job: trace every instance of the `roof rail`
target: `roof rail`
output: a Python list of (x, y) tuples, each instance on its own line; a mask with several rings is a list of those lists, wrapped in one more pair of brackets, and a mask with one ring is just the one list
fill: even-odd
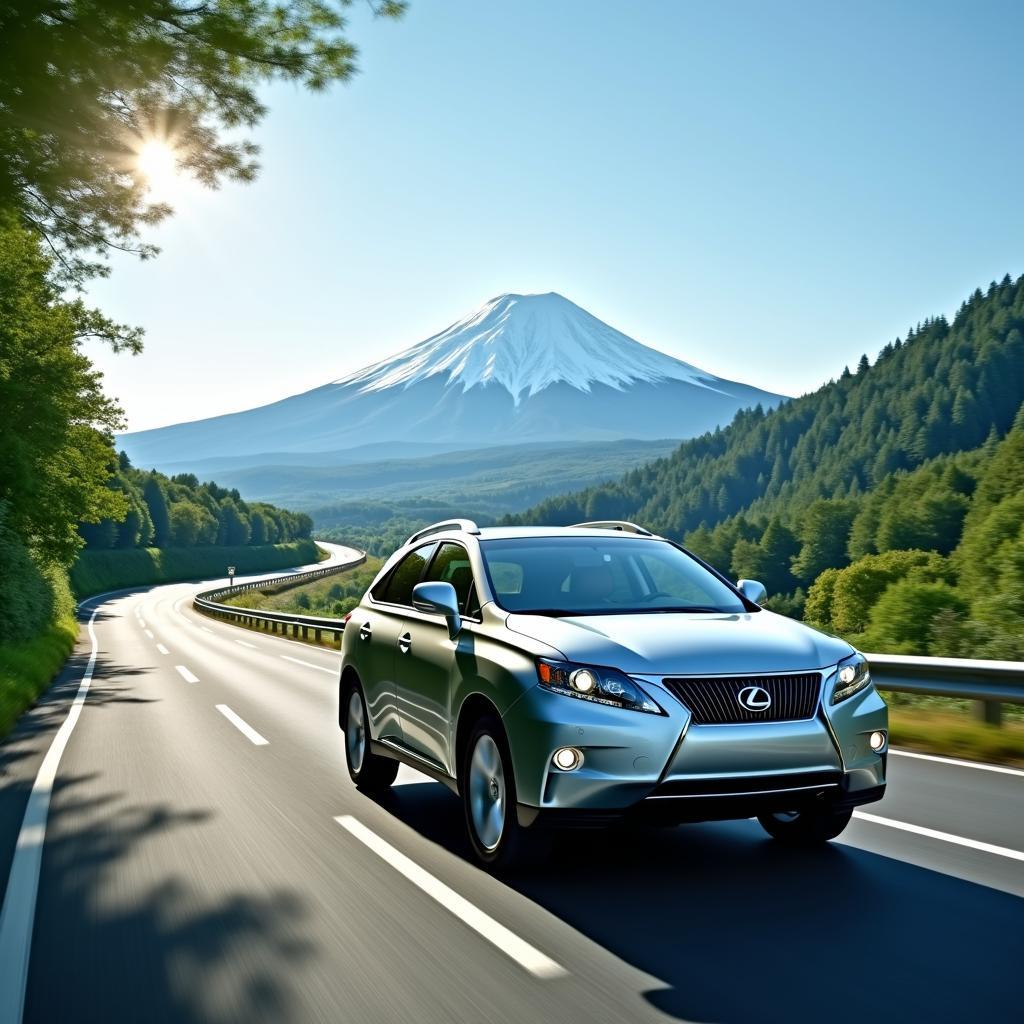
[(625, 521), (608, 520), (610, 521), (594, 521), (574, 524), (569, 528), (588, 528), (607, 529), (636, 534), (649, 537), (653, 535), (650, 531), (633, 523)]
[(411, 535), (404, 544), (407, 545), (432, 534), (452, 530), (456, 530), (472, 534), (479, 534), (479, 528), (474, 521), (466, 519), (452, 519), (427, 526)]

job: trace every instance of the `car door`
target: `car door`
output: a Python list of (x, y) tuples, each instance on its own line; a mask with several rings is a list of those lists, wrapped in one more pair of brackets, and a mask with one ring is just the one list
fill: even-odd
[(371, 601), (357, 607), (346, 629), (356, 629), (360, 654), (356, 662), (363, 685), (371, 722), (371, 734), (378, 738), (402, 741), (403, 737), (398, 703), (396, 675), (400, 639), (404, 632), (405, 617), (411, 610), (411, 590), (420, 579), (436, 545), (431, 543), (412, 550), (371, 592)]
[(447, 541), (440, 543), (423, 577), (423, 581), (440, 581), (452, 583), (458, 596), (460, 611), (466, 621), (463, 631), (453, 640), (449, 638), (447, 624), (441, 616), (412, 610), (406, 616), (403, 633), (404, 642), (399, 645), (398, 668), (398, 700), (404, 744), (452, 773), (452, 749), (451, 697), (455, 687), (457, 668), (456, 655), (473, 644), (472, 622), (479, 619), (479, 609), (469, 554), (461, 544)]

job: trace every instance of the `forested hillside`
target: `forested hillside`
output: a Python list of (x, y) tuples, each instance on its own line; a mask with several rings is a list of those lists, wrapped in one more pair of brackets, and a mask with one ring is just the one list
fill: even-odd
[(123, 451), (107, 486), (120, 496), (127, 510), (123, 518), (103, 518), (97, 523), (81, 523), (78, 529), (88, 549), (218, 546), (233, 547), (282, 543), (309, 538), (312, 530), (312, 519), (304, 513), (294, 513), (263, 502), (246, 503), (237, 490), (223, 488), (213, 482), (200, 483), (194, 474), (179, 474), (169, 478), (161, 473), (134, 469)]
[(1018, 580), (1024, 567), (1024, 416), (1024, 279), (1005, 279), (965, 301), (951, 323), (942, 317), (928, 320), (882, 350), (873, 366), (865, 355), (856, 370), (766, 414), (760, 408), (739, 414), (731, 426), (684, 443), (673, 455), (632, 471), (619, 481), (546, 501), (509, 521), (565, 523), (594, 518), (630, 518), (685, 543), (725, 571), (765, 581), (775, 607), (888, 649), (954, 654), (963, 650), (1009, 657), (1024, 654), (1024, 598)]

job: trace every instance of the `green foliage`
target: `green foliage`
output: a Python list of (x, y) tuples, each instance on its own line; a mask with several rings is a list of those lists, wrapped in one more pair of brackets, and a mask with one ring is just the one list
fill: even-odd
[(74, 610), (66, 573), (63, 566), (46, 557), (43, 551), (27, 547), (9, 524), (6, 503), (0, 501), (0, 622), (0, 644), (25, 641), (45, 630), (50, 624), (73, 617)]
[[(284, 78), (318, 90), (356, 71), (356, 49), (344, 34), (343, 11), (353, 0), (252, 0), (198, 4), (168, 0), (139, 0), (127, 5), (100, 0), (53, 0), (0, 5), (0, 211), (11, 210), (46, 237), (70, 280), (78, 282), (107, 269), (93, 257), (114, 247), (149, 256), (157, 250), (139, 240), (140, 227), (159, 221), (171, 211), (166, 205), (150, 203), (137, 166), (137, 153), (148, 139), (159, 138), (173, 146), (178, 166), (212, 188), (224, 179), (250, 181), (256, 172), (256, 148), (238, 129), (252, 128), (266, 113), (257, 90), (265, 81)], [(376, 3), (376, 13), (396, 17), (405, 5), (397, 0)]]
[(122, 519), (130, 508), (122, 494), (105, 486), (116, 463), (111, 432), (122, 425), (120, 409), (101, 391), (101, 379), (79, 347), (87, 337), (112, 338), (120, 329), (78, 300), (65, 300), (53, 278), (50, 261), (42, 255), (37, 237), (0, 215), (0, 409), (0, 501), (6, 502), (5, 522), (29, 548), (42, 550), (62, 564), (69, 565), (82, 543), (75, 526), (81, 521), (94, 523), (103, 517)]
[(84, 550), (70, 572), (71, 584), (78, 598), (125, 587), (188, 580), (226, 577), (227, 565), (235, 565), (239, 574), (288, 568), (317, 561), (319, 548), (309, 539), (271, 546), (231, 548), (209, 547), (120, 550)]
[(826, 569), (840, 567), (848, 563), (847, 549), (850, 531), (855, 515), (855, 506), (851, 501), (831, 500), (818, 500), (810, 505), (801, 519), (799, 532), (802, 542), (800, 550), (792, 564), (793, 575), (801, 581), (810, 582)]
[(926, 654), (933, 627), (933, 621), (941, 614), (967, 615), (970, 605), (947, 583), (923, 583), (905, 579), (888, 586), (871, 610), (868, 629), (862, 643), (865, 648), (899, 653)]
[(220, 546), (225, 547), (259, 546), (308, 538), (312, 531), (312, 519), (304, 513), (294, 513), (263, 503), (246, 503), (236, 490), (228, 490), (213, 482), (200, 483), (193, 474), (182, 474), (170, 479), (154, 470), (147, 472), (136, 470), (122, 451), (107, 487), (122, 496), (127, 512), (124, 520), (104, 519), (95, 525), (81, 524), (79, 530), (89, 550), (121, 548)]
[[(170, 522), (167, 498), (163, 484), (159, 475), (154, 471), (147, 476), (142, 489), (143, 498), (149, 511), (153, 529), (152, 544), (157, 547), (163, 547), (168, 544), (170, 537)], [(127, 460), (120, 467), (123, 473), (128, 468)]]
[(78, 630), (77, 622), (71, 612), (61, 610), (53, 621), (45, 625), (29, 639), (0, 645), (0, 739), (8, 733), (23, 710), (31, 705), (56, 675), (73, 649)]
[(836, 585), (840, 577), (842, 570), (835, 568), (828, 568), (821, 573), (808, 591), (804, 607), (804, 617), (807, 622), (814, 626), (828, 631), (832, 631), (832, 607)]
[(904, 579), (919, 582), (955, 582), (955, 575), (947, 560), (934, 552), (910, 550), (886, 552), (880, 555), (868, 555), (842, 569), (829, 569), (822, 573), (811, 588), (808, 598), (806, 612), (818, 624), (829, 630), (844, 634), (861, 633), (867, 628), (872, 612), (879, 600), (891, 585)]
[(763, 582), (770, 596), (788, 593), (794, 589), (795, 579), (791, 567), (800, 547), (797, 536), (776, 517), (772, 519), (758, 541), (738, 539), (732, 547), (731, 569), (735, 579), (746, 578)]

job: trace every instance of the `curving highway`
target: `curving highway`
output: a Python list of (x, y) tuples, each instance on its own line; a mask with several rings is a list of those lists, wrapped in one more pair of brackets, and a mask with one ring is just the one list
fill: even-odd
[(405, 767), (391, 796), (379, 804), (356, 792), (345, 774), (337, 725), (337, 654), (205, 619), (189, 607), (197, 585), (183, 584), (113, 595), (84, 604), (81, 642), (60, 678), (0, 747), (0, 881), (7, 890), (0, 933), (0, 1021), (130, 1021), (606, 1022), (995, 1021), (1020, 1020), (1024, 947), (1024, 772), (980, 767), (893, 752), (887, 798), (857, 818), (838, 843), (810, 853), (781, 850), (752, 821), (570, 837), (542, 870), (500, 879), (481, 872), (468, 860), (458, 799)]

